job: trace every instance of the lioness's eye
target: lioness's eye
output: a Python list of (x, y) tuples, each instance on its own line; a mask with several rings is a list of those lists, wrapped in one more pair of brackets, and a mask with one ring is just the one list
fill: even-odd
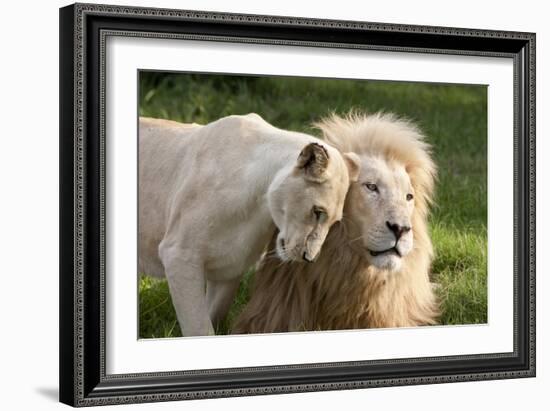
[(413, 194), (410, 194), (410, 193), (406, 195), (407, 202), (408, 201), (409, 201), (413, 199), (414, 198)]
[(365, 185), (370, 191), (374, 191), (374, 192), (378, 191), (378, 188), (376, 184), (372, 183), (366, 183)]
[(327, 215), (325, 210), (319, 207), (313, 207), (313, 212), (317, 220), (318, 221), (325, 217)]

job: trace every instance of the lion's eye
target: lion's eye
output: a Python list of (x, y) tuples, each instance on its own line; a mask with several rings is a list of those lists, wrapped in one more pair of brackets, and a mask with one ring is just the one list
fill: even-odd
[(410, 194), (410, 193), (406, 195), (407, 202), (408, 201), (409, 201), (413, 199), (414, 198), (413, 194)]
[(315, 216), (317, 221), (321, 221), (320, 220), (325, 218), (327, 214), (325, 210), (323, 208), (317, 207), (313, 207), (313, 210), (312, 210)]
[(378, 188), (376, 184), (372, 183), (365, 183), (364, 185), (366, 186), (368, 190), (375, 192), (378, 191)]

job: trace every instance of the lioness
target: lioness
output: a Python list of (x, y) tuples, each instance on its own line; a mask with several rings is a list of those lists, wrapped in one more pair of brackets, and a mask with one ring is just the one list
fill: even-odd
[(359, 159), (353, 154), (342, 154), (336, 149), (314, 137), (273, 127), (255, 113), (243, 116), (229, 116), (203, 126), (141, 117), (139, 126), (139, 271), (153, 275), (166, 275), (172, 299), (183, 335), (212, 335), (216, 324), (226, 315), (239, 285), (241, 274), (259, 258), (275, 230), (279, 230), (275, 249), (280, 259), (313, 261), (318, 254), (331, 225), (342, 218), (344, 201), (350, 182), (356, 180), (359, 172)]

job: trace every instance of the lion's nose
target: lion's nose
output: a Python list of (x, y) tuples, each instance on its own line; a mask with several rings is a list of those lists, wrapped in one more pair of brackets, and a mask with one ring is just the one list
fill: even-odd
[(386, 224), (389, 229), (393, 232), (397, 240), (399, 240), (402, 235), (407, 232), (410, 231), (411, 227), (409, 226), (403, 226), (396, 223), (392, 223), (386, 220)]

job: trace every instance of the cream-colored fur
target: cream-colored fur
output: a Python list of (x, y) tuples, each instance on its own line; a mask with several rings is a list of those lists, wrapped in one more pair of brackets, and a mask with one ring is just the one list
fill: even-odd
[(436, 170), (423, 137), (416, 127), (391, 115), (378, 115), (369, 116), (351, 115), (346, 118), (333, 116), (317, 124), (328, 142), (341, 150), (355, 152), (361, 158), (361, 171), (358, 181), (352, 184), (347, 195), (343, 220), (332, 227), (319, 258), (315, 263), (307, 265), (294, 262), (283, 264), (268, 256), (262, 260), (256, 273), (251, 299), (238, 319), (233, 329), (233, 333), (249, 333), (412, 326), (435, 323), (438, 313), (438, 305), (429, 278), (429, 270), (433, 252), (426, 221), (431, 200)]
[(329, 145), (309, 135), (276, 129), (254, 113), (244, 116), (229, 116), (204, 126), (144, 118), (140, 119), (139, 146), (139, 271), (153, 275), (166, 275), (179, 323), (185, 336), (213, 334), (215, 324), (225, 316), (237, 290), (241, 274), (258, 259), (277, 227), (277, 253), (282, 260), (315, 260), (331, 225), (342, 218), (344, 200), (351, 180), (358, 178), (358, 158), (352, 154), (344, 155)]

